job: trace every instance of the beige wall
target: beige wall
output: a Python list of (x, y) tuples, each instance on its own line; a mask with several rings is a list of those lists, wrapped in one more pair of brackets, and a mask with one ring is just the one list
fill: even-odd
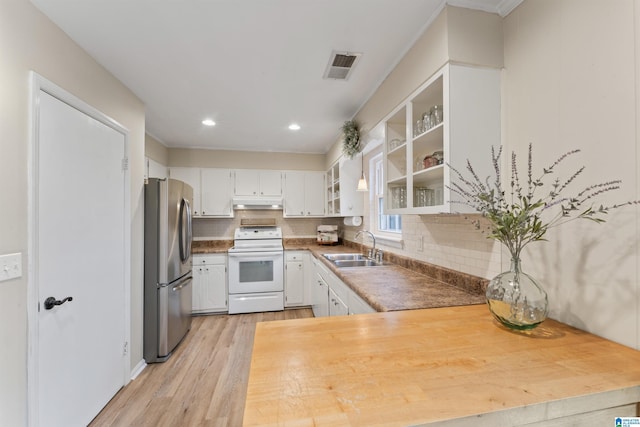
[[(364, 140), (381, 140), (378, 135), (371, 137), (371, 133), (379, 133), (379, 122), (448, 61), (500, 68), (503, 64), (503, 43), (502, 20), (498, 15), (462, 8), (447, 6), (426, 30), (355, 117), (362, 127)], [(481, 231), (477, 231), (468, 217), (448, 215), (403, 215), (402, 249), (380, 243), (384, 250), (483, 277), (492, 277), (500, 272), (501, 257), (499, 245), (487, 239)], [(341, 140), (329, 150), (328, 162), (340, 155)], [(367, 229), (373, 228), (367, 206), (363, 227)], [(366, 163), (383, 149), (380, 145), (365, 156)], [(356, 232), (347, 231), (348, 240)], [(419, 251), (420, 241), (424, 249)]]
[[(28, 226), (28, 153), (30, 141), (29, 70), (35, 71), (116, 120), (129, 130), (131, 179), (132, 239), (132, 304), (134, 308), (132, 315), (132, 350), (131, 359), (134, 366), (142, 357), (141, 327), (142, 263), (142, 200), (144, 157), (144, 107), (136, 97), (93, 60), (26, 0), (2, 0), (0, 4), (0, 129), (0, 182), (4, 183), (0, 214), (0, 254), (18, 252), (23, 254), (23, 278), (0, 283), (0, 299), (3, 303), (0, 312), (0, 340), (2, 347), (0, 354), (0, 426), (26, 426), (27, 408), (27, 289), (29, 277)], [(78, 214), (82, 214), (81, 199), (78, 206)]]
[[(640, 10), (633, 0), (527, 0), (503, 20), (503, 39), (495, 44), (504, 50), (503, 93), (503, 144), (507, 153), (515, 149), (524, 159), (529, 142), (534, 143), (535, 165), (540, 168), (549, 164), (566, 151), (579, 147), (583, 151), (573, 164), (576, 168), (584, 164), (588, 168), (577, 182), (583, 186), (618, 178), (624, 180), (622, 189), (603, 198), (608, 203), (639, 199), (638, 126), (640, 67)], [(523, 255), (523, 267), (548, 290), (552, 317), (632, 347), (640, 349), (640, 301), (638, 237), (639, 211), (634, 206), (609, 214), (607, 223), (575, 222), (549, 232), (549, 241), (532, 244)], [(368, 130), (433, 72), (436, 65), (450, 55), (452, 60), (474, 63), (483, 62), (474, 57), (473, 34), (479, 27), (475, 23), (495, 23), (495, 16), (449, 7), (443, 13), (448, 19), (437, 19), (356, 117)], [(508, 267), (509, 255), (501, 250), (501, 246), (488, 240), (463, 217), (403, 215), (403, 249), (387, 246), (386, 250), (489, 278)], [(474, 33), (484, 42), (495, 40), (496, 32), (483, 25), (485, 33)], [(496, 66), (502, 59), (491, 48), (482, 56)], [(432, 56), (438, 59), (421, 58), (423, 67), (413, 62), (412, 55)], [(424, 251), (418, 251), (418, 238), (426, 239)], [(420, 50), (422, 44), (434, 43), (432, 50)], [(371, 222), (366, 214), (364, 227), (369, 228)], [(367, 160), (379, 151), (379, 147), (367, 156)], [(330, 152), (339, 153), (337, 143)], [(405, 86), (399, 83), (404, 80), (413, 82)], [(432, 39), (434, 31), (442, 40)], [(449, 45), (448, 52), (438, 41)]]
[[(638, 199), (638, 74), (638, 3), (632, 0), (526, 0), (504, 20), (505, 70), (503, 76), (504, 125), (503, 142), (505, 148), (525, 155), (528, 143), (534, 143), (535, 164), (539, 167), (550, 164), (561, 154), (576, 147), (583, 150), (571, 166), (585, 165), (586, 169), (575, 188), (616, 178), (623, 179), (622, 189), (601, 199), (606, 203)], [(609, 215), (606, 223), (600, 225), (585, 221), (568, 224), (549, 233), (549, 241), (531, 245), (522, 258), (523, 268), (539, 280), (549, 293), (552, 317), (632, 347), (639, 348), (640, 289), (638, 282), (638, 209), (626, 208)], [(507, 267), (508, 257), (503, 258), (503, 267)]]
[[(503, 42), (501, 18), (497, 15), (469, 9), (447, 6), (425, 31), (355, 116), (364, 135), (371, 130), (414, 91), (448, 61), (499, 68), (503, 66)], [(341, 155), (341, 139), (328, 152), (327, 165), (332, 164)]]
[(499, 15), (475, 10), (449, 6), (446, 10), (447, 17), (448, 55), (450, 61), (480, 66), (499, 68), (503, 67), (503, 42), (502, 19)]
[(145, 156), (167, 167), (169, 160), (169, 149), (151, 135), (145, 133)]
[(169, 148), (169, 166), (178, 167), (199, 167), (222, 168), (255, 169), (282, 170), (303, 170), (324, 171), (324, 154), (312, 154), (290, 153), (237, 151), (223, 150), (191, 149)]

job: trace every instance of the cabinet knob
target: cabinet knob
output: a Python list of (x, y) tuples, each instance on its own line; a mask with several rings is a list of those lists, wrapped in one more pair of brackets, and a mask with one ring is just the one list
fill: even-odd
[(305, 212), (301, 211), (300, 214), (303, 215), (304, 213)]
[(204, 215), (207, 213), (204, 211), (202, 211), (202, 214)]

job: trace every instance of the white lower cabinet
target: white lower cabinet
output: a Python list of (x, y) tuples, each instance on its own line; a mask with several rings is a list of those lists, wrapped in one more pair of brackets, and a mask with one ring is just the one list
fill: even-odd
[(373, 308), (363, 300), (358, 295), (353, 292), (349, 296), (349, 300), (348, 304), (349, 308), (349, 314), (352, 315), (358, 314), (373, 313), (377, 311)]
[(336, 293), (333, 289), (329, 289), (329, 316), (349, 315), (349, 308)]
[(285, 287), (284, 291), (285, 297), (285, 307), (289, 307), (306, 306), (311, 304), (310, 297), (310, 260), (311, 256), (308, 251), (286, 251), (285, 256)]
[(359, 296), (340, 279), (317, 259), (313, 258), (314, 269), (316, 274), (315, 282), (312, 284), (313, 288), (312, 295), (313, 296), (312, 307), (315, 317), (345, 315), (355, 314), (372, 313), (376, 311), (359, 297)]
[(193, 282), (192, 313), (197, 314), (223, 312), (228, 311), (227, 263), (227, 254), (209, 254), (207, 255), (193, 255)]
[(321, 275), (317, 273), (313, 284), (312, 291), (313, 296), (312, 309), (313, 313), (315, 317), (322, 317), (329, 316), (329, 288), (326, 282)]

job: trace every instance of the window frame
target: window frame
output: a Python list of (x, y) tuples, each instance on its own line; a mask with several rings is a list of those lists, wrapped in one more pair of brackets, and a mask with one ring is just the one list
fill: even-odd
[[(377, 239), (385, 240), (385, 243), (389, 243), (402, 246), (402, 216), (397, 214), (384, 214), (380, 212), (380, 208), (384, 206), (384, 162), (383, 153), (379, 153), (371, 158), (369, 165), (370, 189), (370, 222), (372, 230)], [(395, 221), (398, 225), (393, 229), (380, 229), (380, 219), (386, 221), (387, 225)]]

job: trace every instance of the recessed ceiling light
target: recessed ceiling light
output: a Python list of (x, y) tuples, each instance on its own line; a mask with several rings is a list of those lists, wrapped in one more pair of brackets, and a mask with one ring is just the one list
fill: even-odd
[(203, 124), (207, 126), (215, 126), (216, 122), (211, 119), (206, 119), (202, 121), (202, 125)]
[(298, 124), (294, 123), (290, 124), (288, 128), (291, 130), (299, 130), (301, 128)]

